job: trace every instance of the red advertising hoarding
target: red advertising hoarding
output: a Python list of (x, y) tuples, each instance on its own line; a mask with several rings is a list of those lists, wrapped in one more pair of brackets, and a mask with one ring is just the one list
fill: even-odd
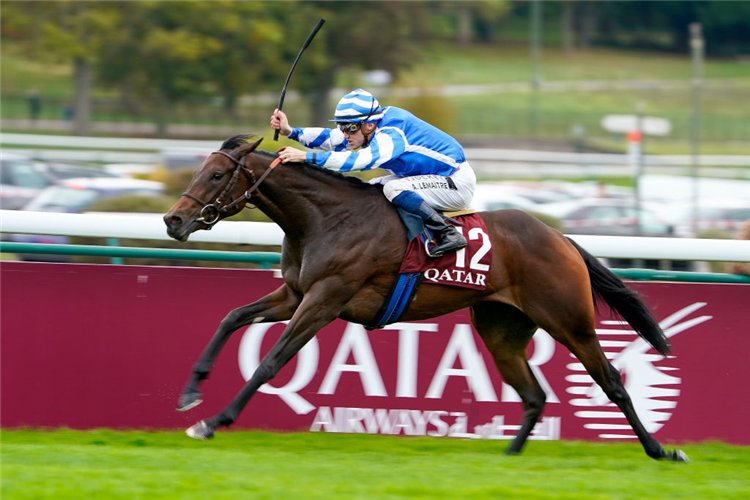
[[(273, 271), (22, 263), (4, 262), (0, 268), (1, 390), (0, 426), (66, 426), (74, 428), (184, 428), (221, 410), (236, 394), (283, 329), (284, 324), (257, 324), (237, 331), (226, 346), (204, 386), (205, 402), (187, 414), (173, 410), (192, 366), (225, 315), (233, 308), (252, 302), (282, 284)], [(522, 409), (516, 393), (502, 381), (479, 337), (472, 331), (467, 310), (419, 323), (400, 323), (368, 333), (362, 326), (338, 320), (321, 331), (280, 374), (254, 397), (232, 428), (247, 428), (511, 439), (520, 424)], [(663, 359), (626, 326), (611, 317), (598, 318), (597, 329), (603, 348), (621, 374), (645, 427), (665, 443), (716, 439), (735, 444), (750, 444), (750, 430), (744, 425), (750, 415), (750, 404), (743, 396), (750, 372), (746, 359), (750, 344), (750, 286), (735, 284), (631, 283), (646, 299), (673, 345), (673, 356)], [(547, 394), (547, 407), (531, 439), (636, 440), (626, 421), (568, 351), (540, 330), (529, 348), (530, 365)]]

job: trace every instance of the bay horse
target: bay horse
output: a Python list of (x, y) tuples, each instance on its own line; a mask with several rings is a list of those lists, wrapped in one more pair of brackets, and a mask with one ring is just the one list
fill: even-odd
[[(277, 154), (255, 150), (261, 141), (238, 135), (228, 139), (197, 168), (186, 191), (164, 217), (169, 237), (185, 242), (193, 231), (210, 229), (214, 224), (241, 211), (249, 201), (279, 225), (285, 234), (282, 246), (281, 269), (284, 285), (256, 302), (234, 309), (225, 317), (195, 365), (178, 401), (177, 410), (188, 410), (201, 402), (200, 384), (207, 377), (222, 347), (234, 331), (251, 323), (289, 321), (282, 334), (234, 400), (218, 414), (187, 429), (188, 436), (198, 439), (210, 439), (218, 427), (231, 425), (261, 385), (269, 381), (321, 328), (338, 318), (366, 325), (373, 323), (398, 274), (407, 243), (406, 231), (395, 209), (382, 194), (382, 187), (307, 164), (278, 164)], [(596, 382), (624, 414), (650, 458), (688, 461), (682, 450), (667, 451), (642, 425), (617, 370), (608, 362), (595, 333), (595, 301), (602, 301), (631, 325), (636, 332), (664, 357), (671, 349), (665, 335), (641, 299), (584, 249), (532, 216), (514, 209), (479, 213), (485, 223), (493, 248), (491, 267), (484, 291), (423, 283), (399, 321), (424, 320), (469, 307), (473, 325), (492, 356), (503, 380), (517, 390), (524, 408), (521, 427), (506, 452), (518, 454), (543, 411), (546, 395), (528, 365), (526, 347), (539, 326), (576, 356)]]

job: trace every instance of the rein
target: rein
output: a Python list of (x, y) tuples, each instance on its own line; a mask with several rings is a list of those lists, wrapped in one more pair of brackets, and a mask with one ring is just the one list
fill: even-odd
[[(198, 203), (203, 207), (196, 221), (207, 225), (206, 230), (210, 230), (220, 219), (221, 215), (227, 212), (243, 202), (248, 202), (252, 194), (260, 185), (272, 170), (282, 161), (279, 157), (275, 159), (256, 182), (254, 173), (243, 162), (244, 158), (239, 160), (224, 151), (215, 151), (210, 154), (218, 154), (222, 155), (230, 159), (236, 166), (236, 167), (228, 184), (217, 197), (213, 203), (208, 203), (195, 196), (188, 192), (182, 193), (181, 197), (186, 197)], [(239, 178), (240, 172), (244, 172), (248, 177), (252, 185), (243, 195), (224, 206), (224, 197), (228, 195), (234, 188)]]

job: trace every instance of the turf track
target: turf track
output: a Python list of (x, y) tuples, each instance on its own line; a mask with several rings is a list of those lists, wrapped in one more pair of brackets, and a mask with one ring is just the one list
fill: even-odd
[(193, 441), (180, 432), (56, 431), (0, 431), (2, 499), (43, 498), (173, 498), (177, 499), (304, 498), (557, 498), (582, 499), (629, 498), (668, 498), (711, 499), (750, 498), (750, 448), (713, 443), (682, 446), (692, 460), (689, 464), (660, 462), (647, 458), (638, 444), (558, 442), (529, 442), (522, 456), (509, 457), (500, 453), (508, 442), (305, 433), (221, 432), (210, 442)]

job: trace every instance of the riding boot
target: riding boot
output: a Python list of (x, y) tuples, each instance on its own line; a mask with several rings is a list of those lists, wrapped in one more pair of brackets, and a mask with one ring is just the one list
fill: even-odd
[(423, 219), (427, 228), (433, 231), (436, 241), (436, 245), (433, 249), (428, 249), (428, 255), (433, 258), (441, 257), (446, 253), (454, 252), (467, 246), (467, 240), (462, 234), (458, 232), (454, 226), (446, 222), (443, 216), (425, 202), (422, 202), (419, 207), (418, 213)]

